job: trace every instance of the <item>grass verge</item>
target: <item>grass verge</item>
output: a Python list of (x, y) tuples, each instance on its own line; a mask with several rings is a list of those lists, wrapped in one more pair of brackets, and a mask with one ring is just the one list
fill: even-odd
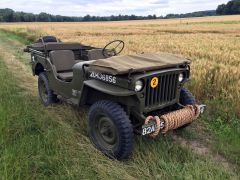
[(4, 29), (0, 29), (3, 33), (5, 33), (6, 36), (11, 37), (11, 38), (16, 40), (26, 45), (30, 43), (31, 42), (35, 41), (36, 39), (42, 35), (42, 32), (40, 31), (34, 30), (27, 28), (14, 28), (16, 29), (8, 30)]
[(1, 144), (0, 149), (0, 173), (2, 179), (20, 179), (39, 178), (44, 178), (48, 177), (57, 178), (65, 178), (69, 177), (76, 178), (92, 178), (96, 177), (96, 173), (88, 165), (89, 163), (84, 153), (78, 154), (83, 150), (77, 143), (79, 143), (77, 134), (70, 128), (67, 125), (61, 124), (52, 118), (46, 113), (44, 108), (40, 105), (37, 99), (26, 94), (24, 89), (20, 88), (11, 73), (6, 71), (7, 67), (3, 63), (2, 58), (0, 61), (0, 79), (1, 83), (0, 92), (0, 140)]

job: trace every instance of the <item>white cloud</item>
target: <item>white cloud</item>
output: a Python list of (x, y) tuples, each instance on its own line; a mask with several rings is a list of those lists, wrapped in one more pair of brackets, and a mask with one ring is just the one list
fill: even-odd
[(47, 13), (64, 15), (73, 16), (83, 16), (87, 14), (94, 15), (103, 16), (123, 14), (129, 14), (144, 15), (152, 14), (161, 15), (165, 15), (169, 13), (184, 13), (203, 10), (209, 10), (216, 9), (217, 5), (228, 2), (228, 0), (117, 0), (94, 0), (90, 1), (86, 0), (70, 0), (66, 1), (60, 0), (19, 0), (15, 1), (11, 0), (0, 0), (0, 8), (10, 8), (19, 11), (30, 12), (34, 13), (47, 12)]

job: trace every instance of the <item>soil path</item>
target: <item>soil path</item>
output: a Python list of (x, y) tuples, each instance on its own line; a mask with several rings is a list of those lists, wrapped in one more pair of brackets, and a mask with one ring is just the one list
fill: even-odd
[(207, 156), (217, 163), (220, 164), (226, 169), (230, 172), (232, 172), (234, 168), (235, 169), (236, 169), (235, 165), (234, 165), (227, 160), (227, 159), (222, 156), (218, 154), (215, 154), (211, 149), (211, 147), (210, 147), (204, 143), (201, 142), (201, 140), (187, 140), (179, 136), (175, 135), (173, 135), (173, 138), (176, 143), (180, 143), (181, 146), (192, 150), (195, 153), (202, 156)]

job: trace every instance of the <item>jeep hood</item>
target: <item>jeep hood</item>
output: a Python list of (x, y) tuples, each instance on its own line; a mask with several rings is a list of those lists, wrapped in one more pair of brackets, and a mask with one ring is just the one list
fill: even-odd
[(166, 68), (177, 67), (180, 65), (189, 64), (190, 62), (191, 61), (178, 55), (176, 55), (168, 53), (159, 53), (157, 54), (145, 54), (133, 55), (115, 56), (110, 58), (97, 60), (89, 64), (91, 72), (92, 71), (94, 71), (116, 75), (126, 74), (130, 72), (133, 73), (139, 72), (143, 72), (155, 70), (160, 70)]

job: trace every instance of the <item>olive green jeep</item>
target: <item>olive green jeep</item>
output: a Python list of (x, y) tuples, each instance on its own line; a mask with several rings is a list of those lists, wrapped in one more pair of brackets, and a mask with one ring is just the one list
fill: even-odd
[(169, 130), (182, 128), (188, 125), (201, 113), (203, 113), (205, 105), (197, 106), (193, 95), (186, 89), (182, 86), (189, 80), (190, 72), (190, 61), (180, 56), (166, 53), (130, 55), (118, 56), (124, 48), (124, 42), (120, 40), (112, 41), (103, 48), (98, 48), (85, 45), (78, 43), (65, 43), (52, 36), (44, 36), (29, 46), (23, 51), (31, 53), (31, 62), (33, 75), (38, 75), (38, 88), (40, 99), (44, 106), (63, 100), (77, 106), (91, 106), (88, 115), (88, 129), (89, 135), (92, 141), (98, 149), (111, 158), (122, 159), (128, 158), (132, 151), (134, 139), (134, 134), (154, 137), (159, 134), (165, 133)]

